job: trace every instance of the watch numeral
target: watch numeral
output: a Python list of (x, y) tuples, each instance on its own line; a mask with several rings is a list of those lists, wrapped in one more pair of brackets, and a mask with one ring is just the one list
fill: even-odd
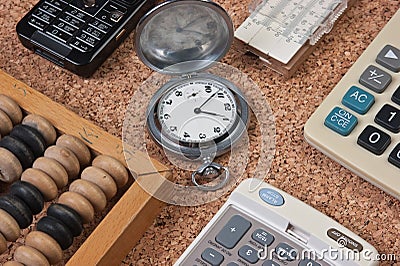
[(224, 93), (222, 92), (218, 92), (217, 97), (220, 98), (224, 98)]
[(199, 136), (200, 139), (205, 139), (206, 138), (206, 134), (202, 133), (200, 133)]
[(172, 117), (168, 114), (164, 114), (163, 118), (164, 116), (164, 119), (168, 120), (168, 119)]
[(211, 93), (212, 91), (211, 87), (207, 85), (206, 87), (205, 85), (205, 90), (207, 93)]
[(229, 103), (225, 103), (224, 105), (225, 109), (225, 111), (231, 111), (232, 109), (231, 105)]
[(170, 131), (173, 131), (171, 132), (176, 131), (177, 131), (177, 126), (170, 126)]
[(183, 95), (182, 91), (175, 91), (175, 95), (178, 97)]
[(183, 136), (186, 138), (189, 138), (191, 136), (186, 132), (185, 131)]
[(224, 116), (223, 121), (229, 121), (230, 119), (226, 117), (225, 118)]
[(166, 104), (171, 105), (172, 103), (172, 99), (169, 99), (165, 101)]
[(220, 133), (221, 130), (220, 127), (214, 127), (214, 132), (216, 133)]

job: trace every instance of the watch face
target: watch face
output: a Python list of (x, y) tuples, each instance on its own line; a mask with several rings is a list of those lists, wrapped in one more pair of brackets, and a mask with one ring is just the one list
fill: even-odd
[(229, 133), (236, 122), (238, 117), (237, 112), (237, 106), (235, 98), (231, 91), (223, 84), (214, 80), (201, 79), (195, 79), (182, 82), (168, 90), (160, 100), (157, 111), (157, 116), (161, 126), (163, 134), (177, 141), (189, 143), (204, 143), (215, 140)]

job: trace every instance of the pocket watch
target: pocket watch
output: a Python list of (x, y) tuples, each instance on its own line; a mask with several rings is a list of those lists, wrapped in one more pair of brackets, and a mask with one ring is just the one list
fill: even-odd
[[(249, 120), (249, 107), (241, 90), (233, 83), (228, 80), (213, 74), (202, 72), (224, 56), (229, 49), (233, 39), (233, 23), (225, 10), (214, 2), (202, 0), (176, 0), (162, 3), (145, 15), (138, 24), (136, 31), (135, 47), (138, 56), (147, 66), (160, 73), (173, 76), (169, 81), (162, 85), (152, 97), (147, 108), (146, 123), (148, 132), (154, 141), (168, 151), (176, 155), (192, 160), (200, 160), (204, 163), (192, 174), (192, 181), (197, 188), (213, 191), (223, 187), (229, 178), (229, 169), (213, 161), (215, 157), (230, 151), (246, 131)], [(219, 178), (220, 182), (212, 185), (199, 183), (199, 179)]]

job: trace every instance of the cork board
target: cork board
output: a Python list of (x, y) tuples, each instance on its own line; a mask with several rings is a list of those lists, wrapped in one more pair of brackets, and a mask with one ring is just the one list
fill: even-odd
[[(316, 48), (290, 79), (286, 79), (267, 68), (256, 58), (246, 56), (232, 49), (222, 60), (244, 72), (257, 83), (274, 112), (276, 125), (276, 152), (270, 171), (265, 177), (266, 181), (300, 199), (339, 222), (365, 239), (377, 248), (380, 253), (400, 255), (400, 202), (383, 192), (323, 155), (305, 142), (303, 135), (303, 126), (307, 119), (360, 55), (400, 6), (400, 0), (378, 1), (361, 0), (356, 2), (339, 20), (331, 32), (320, 40)], [(24, 48), (18, 40), (15, 31), (16, 22), (37, 2), (32, 0), (22, 1), (4, 0), (0, 5), (0, 68), (9, 74), (41, 92), (62, 105), (114, 135), (120, 137), (126, 107), (136, 88), (153, 72), (140, 61), (134, 53), (132, 34), (113, 54), (91, 78), (81, 78), (48, 62)], [(195, 207), (166, 206), (139, 242), (123, 261), (121, 265), (171, 265), (180, 255), (226, 200), (227, 194), (213, 202)], [(248, 5), (251, 0), (240, 1), (217, 1), (230, 12), (236, 28), (248, 14)], [(162, 154), (155, 151), (154, 155), (157, 160), (167, 163)], [(254, 166), (250, 164), (248, 168), (249, 174)], [(394, 265), (394, 261), (382, 265)]]

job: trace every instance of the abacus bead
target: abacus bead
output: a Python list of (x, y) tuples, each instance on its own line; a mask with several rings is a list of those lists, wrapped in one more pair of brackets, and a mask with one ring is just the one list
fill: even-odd
[(99, 186), (106, 196), (107, 200), (111, 199), (116, 193), (117, 192), (117, 188), (116, 184), (113, 179), (108, 173), (101, 169), (96, 167), (91, 166), (86, 168), (85, 168), (81, 174), (81, 179), (89, 181)]
[(18, 181), (14, 183), (13, 183), (10, 188), (10, 194), (15, 196), (22, 200), (30, 209), (33, 215), (34, 214), (35, 215), (41, 212), (44, 206), (44, 200), (42, 195), (40, 191), (33, 185), (27, 182), (22, 181)]
[(37, 158), (41, 156), (42, 156), (44, 152), (46, 147), (46, 143), (44, 139), (40, 133), (35, 129), (26, 125), (19, 124), (14, 127), (10, 133), (10, 137), (11, 136), (25, 143), (32, 151), (36, 159)]
[(27, 266), (51, 266), (46, 258), (41, 252), (34, 248), (29, 246), (19, 246), (15, 251), (14, 256), (14, 260), (15, 260)]
[(84, 224), (89, 222), (93, 220), (94, 216), (94, 211), (93, 207), (89, 201), (86, 198), (79, 194), (75, 192), (68, 191), (68, 192), (63, 193), (59, 198), (58, 202), (62, 204), (64, 204), (75, 210), (81, 217)]
[(7, 241), (1, 232), (0, 233), (0, 254), (4, 253), (7, 249)]
[(14, 154), (18, 159), (21, 164), (22, 168), (25, 169), (31, 166), (35, 158), (33, 153), (31, 149), (26, 144), (19, 140), (13, 137), (10, 136), (6, 136), (0, 140), (0, 147), (2, 147), (8, 150)]
[(1, 209), (0, 210), (0, 233), (5, 237), (7, 241), (13, 242), (14, 241), (18, 238), (20, 234), (20, 230), (19, 226), (17, 222), (10, 214), (5, 211)]
[(77, 158), (72, 151), (69, 150), (69, 149), (53, 145), (46, 149), (44, 156), (55, 160), (61, 164), (64, 167), (68, 174), (68, 178), (71, 179), (76, 179), (78, 176), (80, 170), (80, 166), (79, 162)]
[(13, 124), (14, 125), (18, 124), (21, 122), (22, 118), (22, 112), (19, 106), (14, 100), (9, 97), (4, 95), (0, 95), (0, 110), (4, 111), (10, 118)]
[(39, 115), (33, 114), (29, 114), (23, 119), (22, 124), (27, 125), (34, 128), (41, 133), (46, 142), (47, 146), (54, 144), (57, 136), (55, 129), (51, 123), (46, 119), (43, 117)]
[(128, 179), (129, 175), (127, 170), (123, 164), (121, 162), (114, 158), (106, 155), (99, 155), (93, 160), (92, 165), (99, 168), (103, 170), (113, 177), (113, 178), (116, 183), (118, 188), (122, 188), (128, 181)]
[(63, 255), (62, 250), (60, 246), (54, 238), (53, 238), (49, 235), (43, 232), (39, 231), (32, 231), (26, 236), (25, 245), (32, 247), (36, 249), (42, 253), (47, 259), (51, 265), (59, 263), (62, 259)]
[(106, 207), (107, 201), (106, 197), (103, 191), (95, 184), (89, 181), (81, 179), (76, 179), (69, 187), (69, 191), (75, 192), (82, 195), (83, 196), (91, 203), (94, 208), (95, 211), (101, 211)]
[(83, 142), (78, 138), (74, 136), (64, 134), (58, 138), (56, 142), (56, 146), (58, 146), (70, 149), (76, 156), (77, 157), (81, 167), (85, 167), (85, 166), (89, 165), (91, 159), (91, 155), (89, 150), (85, 143)]
[(21, 180), (29, 183), (36, 187), (41, 193), (43, 196), (44, 200), (48, 201), (52, 200), (56, 198), (58, 194), (58, 189), (56, 184), (51, 177), (50, 177), (45, 173), (42, 171), (38, 169), (33, 168), (29, 168), (23, 172), (21, 176)]
[(38, 169), (44, 172), (53, 179), (57, 186), (59, 190), (60, 189), (67, 185), (68, 181), (68, 174), (65, 169), (60, 163), (55, 160), (51, 158), (43, 157), (39, 157), (41, 158), (37, 158), (33, 164), (32, 168)]
[(10, 261), (6, 262), (2, 265), (5, 266), (23, 266), (25, 265), (21, 263), (16, 261)]
[(13, 153), (8, 150), (4, 148), (0, 147), (0, 181), (6, 182), (7, 183), (11, 183), (17, 180), (18, 180), (21, 175), (23, 170), (21, 164), (18, 159)]
[(74, 237), (78, 236), (82, 233), (83, 229), (82, 220), (81, 216), (73, 209), (67, 205), (56, 203), (57, 204), (53, 204), (48, 208), (47, 213), (48, 216), (51, 216), (61, 221), (69, 228), (71, 232)]
[(37, 230), (45, 233), (52, 237), (60, 246), (60, 247), (64, 250), (71, 246), (73, 242), (73, 235), (65, 224), (59, 220), (53, 217), (49, 216), (44, 216), (46, 217), (41, 218), (37, 224)]
[(2, 209), (7, 212), (16, 220), (18, 224), (21, 229), (27, 228), (32, 222), (33, 218), (33, 214), (29, 208), (23, 201), (16, 197), (11, 195), (5, 195), (1, 197), (0, 198), (0, 209)]
[(8, 116), (4, 111), (0, 110), (0, 135), (4, 136), (9, 134), (11, 131), (13, 127), (13, 125), (11, 120)]

